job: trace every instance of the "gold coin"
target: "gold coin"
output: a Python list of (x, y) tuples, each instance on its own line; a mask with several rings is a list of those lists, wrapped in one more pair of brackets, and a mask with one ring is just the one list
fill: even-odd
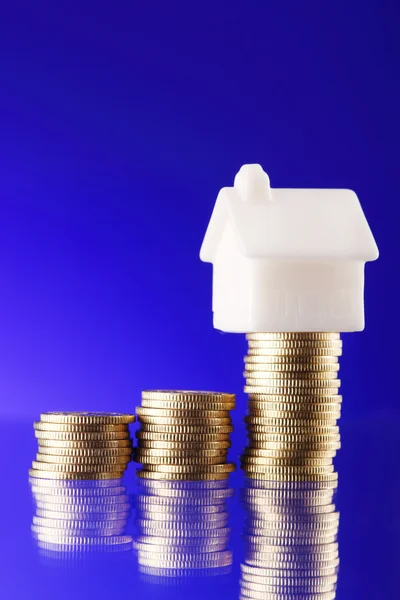
[(167, 473), (195, 473), (199, 471), (201, 472), (214, 473), (229, 473), (235, 471), (235, 464), (231, 463), (221, 463), (223, 464), (205, 465), (179, 465), (175, 464), (155, 465), (147, 465), (145, 470)]
[(262, 427), (276, 426), (295, 427), (337, 427), (336, 423), (337, 419), (320, 418), (314, 414), (309, 415), (309, 419), (301, 418), (297, 418), (297, 414), (294, 414), (290, 417), (258, 417), (253, 415), (249, 415), (244, 418), (244, 420), (247, 426), (253, 427), (257, 426)]
[(311, 432), (309, 434), (303, 433), (295, 433), (291, 434), (287, 433), (267, 433), (256, 433), (252, 434), (252, 440), (256, 441), (285, 442), (305, 442), (310, 443), (311, 441), (315, 443), (338, 442), (340, 441), (340, 434), (336, 433), (319, 434), (315, 434)]
[(253, 418), (257, 417), (264, 420), (267, 419), (291, 419), (295, 418), (298, 420), (307, 420), (311, 419), (316, 420), (338, 420), (341, 415), (340, 407), (338, 410), (326, 411), (317, 411), (307, 410), (307, 407), (299, 407), (298, 409), (290, 410), (274, 411), (267, 406), (265, 407), (259, 404), (257, 405), (254, 401), (248, 402), (249, 417)]
[(34, 429), (38, 431), (57, 432), (94, 432), (98, 433), (103, 432), (128, 432), (128, 425), (120, 424), (88, 424), (60, 423), (34, 422)]
[(285, 341), (290, 340), (310, 340), (333, 341), (340, 340), (340, 333), (336, 332), (261, 332), (246, 333), (246, 339), (256, 341), (281, 340)]
[(327, 349), (328, 351), (332, 348), (342, 348), (342, 341), (340, 338), (328, 339), (314, 339), (306, 338), (298, 339), (290, 338), (282, 339), (260, 338), (257, 339), (253, 338), (247, 338), (249, 348), (276, 348), (291, 349), (293, 353), (298, 349), (306, 348), (313, 349)]
[(157, 472), (145, 470), (137, 470), (136, 473), (139, 478), (149, 479), (184, 480), (202, 481), (203, 480), (220, 480), (229, 478), (229, 473), (212, 473), (206, 472), (184, 473), (171, 473)]
[(281, 435), (285, 434), (296, 435), (306, 435), (310, 436), (315, 435), (339, 435), (339, 429), (337, 426), (307, 427), (298, 427), (295, 425), (286, 427), (282, 426), (276, 426), (246, 425), (247, 434), (251, 440), (255, 434), (264, 435), (278, 434)]
[(106, 451), (111, 449), (130, 448), (132, 447), (132, 439), (130, 438), (115, 440), (78, 440), (47, 439), (39, 438), (38, 441), (40, 452), (42, 447), (47, 448), (56, 448), (72, 450), (87, 450), (100, 449)]
[(286, 467), (287, 466), (309, 466), (311, 467), (316, 466), (327, 466), (332, 465), (332, 458), (297, 458), (277, 458), (257, 456), (250, 457), (244, 454), (241, 458), (241, 463), (246, 467), (249, 465), (270, 465)]
[(29, 473), (30, 477), (37, 479), (54, 479), (85, 480), (106, 479), (104, 480), (121, 479), (123, 475), (123, 471), (121, 470), (109, 472), (71, 472), (51, 471), (47, 471), (40, 469), (30, 468)]
[[(286, 419), (326, 421), (332, 420), (336, 421), (337, 419), (336, 415), (340, 413), (341, 409), (339, 404), (337, 408), (331, 407), (331, 410), (319, 410), (317, 405), (317, 411), (310, 404), (310, 408), (300, 405), (277, 405), (274, 403), (260, 403), (256, 404), (253, 400), (249, 409), (262, 411), (262, 413), (267, 413), (266, 416), (258, 416), (251, 413), (245, 418), (247, 422), (255, 424), (262, 424), (263, 421), (267, 419)], [(308, 415), (307, 418), (297, 416), (300, 415)], [(278, 409), (273, 407), (283, 407)]]
[(142, 392), (142, 399), (151, 400), (160, 400), (182, 402), (210, 402), (214, 401), (219, 402), (226, 402), (230, 403), (235, 402), (235, 395), (226, 393), (202, 391), (172, 390), (146, 390)]
[(224, 419), (224, 425), (227, 418), (230, 421), (229, 411), (223, 410), (219, 411), (215, 410), (208, 410), (200, 408), (199, 410), (167, 409), (149, 408), (139, 407), (136, 410), (139, 417), (151, 417), (158, 418), (162, 417), (184, 419), (197, 419), (205, 421), (205, 420)]
[[(276, 388), (284, 388), (290, 390), (303, 389), (314, 390), (327, 389), (325, 388), (333, 389), (340, 388), (341, 382), (336, 376), (332, 379), (322, 379), (320, 378), (316, 380), (308, 378), (308, 379), (278, 377), (274, 378), (256, 378), (254, 372), (252, 377), (246, 377), (246, 387), (269, 388), (273, 389)], [(265, 393), (274, 393), (278, 394), (283, 392), (273, 392), (262, 392)], [(252, 393), (258, 393), (257, 392), (250, 392)]]
[(320, 357), (336, 357), (342, 355), (342, 348), (339, 346), (333, 346), (328, 348), (318, 347), (298, 347), (294, 348), (286, 347), (279, 348), (276, 347), (254, 346), (252, 341), (252, 345), (248, 348), (247, 356), (273, 356), (289, 358), (296, 361), (300, 358), (307, 357), (308, 360), (313, 360)]
[(277, 440), (270, 442), (266, 440), (251, 440), (246, 450), (286, 450), (289, 452), (293, 450), (297, 450), (300, 452), (312, 450), (314, 452), (323, 452), (326, 450), (335, 451), (340, 449), (340, 440), (333, 442), (322, 442), (314, 440), (312, 438), (307, 441), (289, 441), (285, 439)]
[(224, 458), (220, 456), (214, 457), (203, 457), (199, 456), (195, 457), (158, 456), (146, 455), (140, 452), (136, 452), (134, 456), (134, 461), (143, 464), (164, 464), (187, 465), (208, 465), (219, 464), (224, 461)]
[(339, 359), (337, 355), (304, 355), (300, 355), (296, 353), (284, 355), (263, 354), (262, 351), (257, 351), (253, 349), (252, 353), (247, 354), (244, 358), (245, 365), (252, 364), (265, 363), (269, 365), (277, 364), (284, 367), (287, 365), (308, 365), (312, 368), (318, 368), (319, 365), (327, 365), (338, 364)]
[(229, 434), (211, 434), (204, 433), (198, 434), (190, 433), (186, 434), (149, 432), (145, 431), (137, 431), (136, 436), (139, 440), (168, 441), (177, 443), (180, 442), (201, 442), (224, 441), (229, 441)]
[(320, 451), (308, 450), (298, 450), (297, 448), (289, 449), (283, 447), (279, 449), (264, 448), (246, 448), (243, 455), (247, 457), (263, 457), (278, 458), (288, 460), (295, 458), (308, 460), (313, 459), (333, 458), (336, 454), (336, 450), (324, 450)]
[(211, 458), (226, 457), (228, 449), (218, 449), (204, 450), (200, 449), (182, 450), (174, 448), (170, 449), (148, 448), (139, 447), (134, 450), (142, 456), (156, 457), (185, 458), (193, 459), (198, 457), (203, 458)]
[(316, 386), (322, 383), (326, 386), (325, 382), (331, 380), (336, 380), (338, 376), (337, 371), (332, 371), (314, 372), (310, 371), (304, 372), (298, 372), (278, 371), (263, 369), (253, 369), (249, 370), (247, 369), (243, 372), (243, 376), (247, 379), (251, 379), (272, 380), (273, 385), (277, 381), (281, 381), (288, 382), (288, 385), (292, 385), (293, 382), (302, 381), (314, 381)]
[(288, 398), (294, 395), (303, 396), (303, 403), (307, 397), (310, 401), (317, 400), (321, 401), (325, 397), (329, 397), (337, 394), (339, 388), (331, 386), (329, 387), (320, 387), (316, 388), (310, 387), (291, 387), (267, 385), (248, 385), (248, 381), (244, 388), (244, 392), (250, 396), (266, 396), (277, 395)]
[(185, 401), (184, 403), (175, 401), (173, 401), (142, 399), (141, 405), (143, 408), (147, 408), (168, 410), (193, 411), (207, 410), (218, 411), (222, 411), (227, 412), (235, 408), (235, 402), (191, 402)]
[(252, 361), (246, 360), (246, 358), (262, 358), (260, 357), (245, 357), (245, 372), (245, 376), (253, 372), (264, 372), (282, 373), (289, 377), (289, 374), (295, 375), (299, 374), (312, 373), (316, 376), (326, 373), (336, 373), (339, 371), (340, 367), (338, 360), (336, 358), (336, 362), (315, 363), (303, 362), (287, 362), (273, 363), (258, 361)]
[(232, 425), (205, 425), (207, 424), (199, 425), (176, 425), (144, 423), (141, 429), (143, 431), (163, 433), (207, 433), (230, 433), (234, 430)]
[(109, 448), (103, 447), (98, 448), (64, 447), (55, 447), (39, 446), (39, 455), (41, 456), (45, 455), (58, 460), (58, 457), (67, 457), (79, 460), (87, 458), (88, 460), (100, 458), (99, 459), (119, 458), (129, 460), (133, 449), (129, 446), (125, 447), (113, 447)]
[(42, 440), (69, 441), (97, 441), (101, 442), (117, 440), (123, 440), (130, 439), (130, 435), (128, 430), (120, 432), (100, 432), (62, 431), (43, 431), (35, 430), (35, 437)]
[(106, 413), (84, 412), (49, 412), (40, 414), (40, 421), (48, 423), (65, 423), (81, 425), (86, 424), (129, 424), (135, 422), (135, 415), (120, 413)]
[(42, 462), (33, 460), (32, 463), (32, 469), (36, 470), (45, 471), (52, 471), (75, 472), (83, 472), (87, 471), (94, 472), (102, 472), (107, 469), (112, 471), (115, 470), (123, 471), (125, 468), (125, 464), (121, 464), (119, 463), (114, 465), (96, 464), (92, 464), (88, 465), (84, 464), (53, 463)]
[(319, 405), (341, 404), (342, 400), (342, 396), (336, 391), (330, 395), (324, 392), (326, 390), (316, 390), (311, 392), (308, 395), (309, 400), (307, 400), (307, 396), (300, 391), (296, 390), (294, 393), (274, 394), (267, 394), (261, 393), (249, 394), (249, 401), (271, 403), (296, 405), (305, 403)]
[(120, 464), (125, 465), (131, 461), (131, 455), (118, 455), (110, 457), (104, 456), (89, 457), (75, 456), (58, 456), (38, 453), (36, 457), (37, 462), (50, 463), (69, 464), (82, 465), (108, 465), (112, 464), (116, 465)]
[(228, 427), (232, 425), (232, 421), (231, 418), (223, 418), (209, 419), (195, 418), (163, 417), (165, 416), (155, 417), (141, 416), (137, 418), (142, 425), (142, 427), (146, 427), (149, 425), (158, 426), (181, 427), (208, 429), (210, 427)]
[(138, 443), (138, 447), (148, 449), (173, 450), (173, 449), (182, 451), (187, 450), (221, 450), (230, 448), (231, 444), (230, 440), (210, 441), (206, 441), (202, 440), (198, 441), (180, 441), (174, 435), (174, 441), (139, 439)]
[(330, 424), (330, 420), (328, 419), (315, 418), (315, 415), (309, 415), (309, 419), (298, 419), (296, 413), (291, 417), (258, 417), (251, 415), (246, 416), (244, 420), (246, 424), (251, 427), (257, 426), (272, 427), (276, 426), (281, 427), (309, 427), (307, 428), (332, 427), (337, 429), (336, 420), (332, 420), (334, 424)]

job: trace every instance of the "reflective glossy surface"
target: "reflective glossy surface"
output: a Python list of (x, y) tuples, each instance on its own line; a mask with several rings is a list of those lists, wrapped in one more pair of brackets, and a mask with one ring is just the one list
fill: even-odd
[[(341, 426), (343, 446), (336, 461), (339, 477), (338, 490), (320, 489), (314, 485), (277, 486), (268, 482), (250, 482), (238, 471), (226, 482), (189, 483), (141, 481), (136, 478), (133, 463), (122, 481), (85, 483), (29, 480), (27, 472), (35, 452), (35, 443), (31, 423), (2, 422), (0, 430), (2, 469), (1, 502), (2, 527), (1, 544), (1, 597), (6, 599), (39, 598), (107, 598), (111, 596), (162, 598), (251, 598), (264, 600), (337, 599), (389, 600), (398, 598), (397, 573), (399, 518), (398, 422), (392, 419)], [(239, 435), (235, 436), (231, 457), (236, 460), (241, 449)], [(335, 537), (339, 526), (338, 544)]]

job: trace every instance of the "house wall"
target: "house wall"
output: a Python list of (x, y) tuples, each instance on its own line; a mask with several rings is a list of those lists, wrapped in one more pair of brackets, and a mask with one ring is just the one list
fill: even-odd
[(227, 223), (213, 263), (213, 301), (214, 327), (223, 331), (245, 331), (249, 322), (251, 299), (251, 289), (252, 276), (251, 261), (243, 256), (238, 246), (236, 237), (229, 223)]
[(364, 302), (363, 298), (364, 276), (364, 263), (356, 261), (335, 261), (319, 263), (307, 262), (253, 260), (251, 268), (251, 297), (250, 318), (248, 324), (248, 331), (358, 331), (364, 329)]

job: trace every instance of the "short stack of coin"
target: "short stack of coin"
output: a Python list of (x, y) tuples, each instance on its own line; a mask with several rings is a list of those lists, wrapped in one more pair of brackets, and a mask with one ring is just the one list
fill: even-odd
[(233, 490), (229, 488), (227, 480), (213, 481), (165, 481), (141, 480), (136, 498), (136, 533), (134, 545), (138, 553), (138, 562), (141, 573), (151, 578), (172, 578), (176, 581), (189, 578), (220, 574), (232, 564), (232, 552), (228, 549), (230, 530), (228, 524), (227, 500), (232, 494)]
[(248, 433), (248, 445), (242, 457), (242, 467), (249, 477), (267, 480), (282, 480), (329, 481), (337, 479), (332, 461), (340, 445), (340, 436), (337, 421), (340, 415), (341, 397), (338, 393), (340, 382), (338, 375), (339, 366), (338, 359), (342, 352), (342, 343), (338, 333), (248, 333), (248, 353), (245, 359), (245, 391), (248, 395), (248, 414), (245, 419)]
[(93, 413), (54, 412), (42, 414), (40, 421), (34, 423), (35, 435), (38, 441), (38, 453), (29, 473), (31, 477), (59, 480), (77, 480), (110, 479), (121, 478), (132, 456), (132, 441), (129, 430), (129, 425), (135, 421), (135, 416), (121, 413)]
[(337, 539), (339, 515), (333, 502), (334, 490), (332, 485), (301, 482), (288, 482), (282, 487), (278, 487), (271, 482), (249, 481), (244, 493), (244, 501), (246, 512), (245, 539), (245, 560), (241, 567), (241, 600), (266, 598), (270, 600), (307, 598), (307, 600), (335, 600), (339, 560)]
[(128, 495), (120, 480), (78, 481), (54, 480), (31, 478), (31, 487), (36, 506), (36, 513), (33, 518), (32, 531), (42, 555), (52, 559), (68, 559), (97, 550), (115, 551), (128, 550), (132, 548), (132, 537), (125, 534), (131, 508)]
[(235, 396), (230, 394), (190, 391), (143, 391), (142, 396), (142, 406), (137, 408), (138, 419), (141, 425), (140, 429), (136, 434), (138, 445), (134, 452), (134, 460), (142, 465), (142, 469), (137, 472), (142, 479), (188, 480), (221, 480), (227, 478), (234, 469), (234, 464), (227, 462), (227, 453), (230, 446), (230, 434), (233, 430), (230, 411), (235, 405)]

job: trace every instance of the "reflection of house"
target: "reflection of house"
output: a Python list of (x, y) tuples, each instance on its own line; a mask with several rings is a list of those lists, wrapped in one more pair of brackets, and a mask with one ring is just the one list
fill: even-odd
[(378, 250), (356, 194), (349, 190), (311, 189), (270, 189), (268, 176), (259, 165), (244, 165), (236, 175), (234, 186), (223, 188), (219, 193), (201, 249), (200, 256), (202, 260), (213, 264), (213, 299), (214, 327), (229, 332), (320, 331), (356, 331), (364, 328), (364, 314), (363, 295), (365, 262), (377, 259)]

